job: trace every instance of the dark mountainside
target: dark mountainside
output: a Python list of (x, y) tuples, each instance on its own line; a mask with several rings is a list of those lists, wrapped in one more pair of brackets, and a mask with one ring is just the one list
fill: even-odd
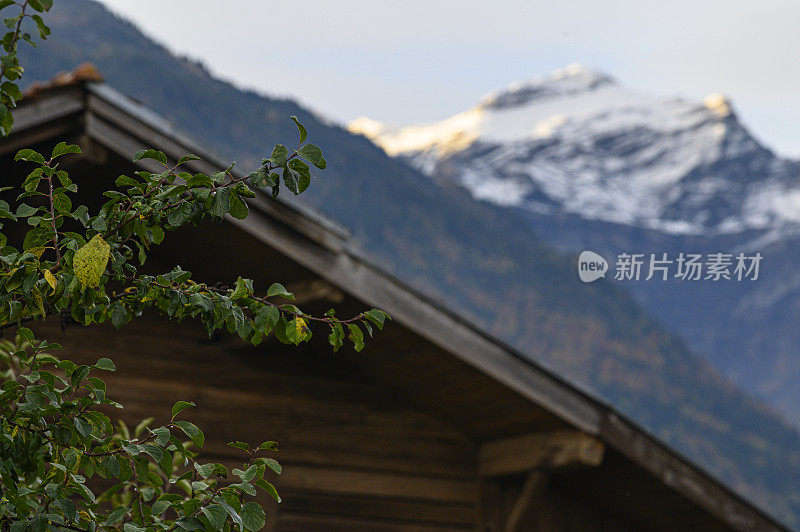
[(93, 62), (113, 86), (147, 105), (217, 153), (236, 158), (244, 168), (254, 165), (271, 144), (297, 136), (288, 115), (297, 114), (310, 131), (310, 140), (322, 146), (328, 159), (328, 170), (321, 172), (306, 195), (310, 204), (352, 229), (356, 240), (374, 260), (488, 329), (611, 403), (690, 458), (794, 527), (800, 522), (800, 435), (764, 408), (728, 384), (651, 319), (621, 289), (603, 281), (585, 286), (576, 279), (573, 260), (556, 254), (536, 236), (520, 216), (472, 199), (460, 186), (440, 186), (403, 163), (390, 158), (364, 138), (332, 126), (291, 101), (264, 97), (211, 78), (201, 65), (175, 57), (140, 34), (135, 27), (109, 14), (102, 6), (88, 0), (72, 0), (59, 2), (50, 17), (53, 39), (35, 51), (23, 54), (27, 81), (42, 80), (85, 61)]

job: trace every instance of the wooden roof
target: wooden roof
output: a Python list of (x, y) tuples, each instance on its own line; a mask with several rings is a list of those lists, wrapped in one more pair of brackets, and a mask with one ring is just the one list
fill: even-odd
[[(654, 496), (672, 500), (670, 511), (687, 512), (692, 508), (713, 515), (722, 523), (735, 530), (786, 530), (781, 524), (660, 442), (609, 405), (595, 398), (372, 264), (351, 243), (346, 228), (295, 202), (261, 195), (250, 201), (251, 213), (245, 220), (229, 219), (227, 229), (216, 228), (209, 237), (221, 241), (239, 238), (249, 245), (262, 244), (264, 253), (274, 253), (278, 260), (287, 260), (303, 271), (306, 280), (310, 276), (344, 294), (354, 309), (368, 305), (386, 310), (399, 328), (374, 340), (384, 346), (402, 340), (406, 352), (401, 357), (345, 354), (341, 357), (364, 367), (365, 375), (377, 379), (391, 371), (391, 383), (419, 402), (426, 402), (484, 443), (487, 457), (498, 445), (525, 444), (531, 423), (557, 430), (574, 429), (606, 445), (606, 465), (590, 475), (572, 478), (575, 483), (614, 496), (607, 483), (608, 475), (626, 476), (628, 484), (619, 488), (643, 506)], [(20, 147), (52, 144), (58, 140), (77, 140), (84, 146), (84, 159), (95, 164), (129, 164), (135, 152), (145, 147), (159, 148), (174, 160), (189, 152), (205, 157), (188, 165), (195, 171), (211, 172), (228, 166), (176, 130), (170, 123), (102, 82), (70, 79), (67, 83), (38, 88), (15, 112), (15, 127), (12, 136), (0, 145), (0, 157), (6, 160)], [(188, 233), (184, 242), (170, 251), (177, 257), (202, 244)], [(479, 406), (461, 392), (466, 390), (483, 395)], [(139, 167), (156, 171), (153, 161), (142, 160)], [(239, 228), (238, 236), (231, 237), (230, 227)], [(214, 231), (228, 231), (216, 237)]]

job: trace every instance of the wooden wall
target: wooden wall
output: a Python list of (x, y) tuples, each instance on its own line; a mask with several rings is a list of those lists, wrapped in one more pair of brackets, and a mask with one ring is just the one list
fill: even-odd
[[(131, 426), (154, 414), (159, 422), (166, 422), (172, 404), (178, 400), (194, 401), (198, 406), (185, 414), (206, 432), (205, 458), (234, 465), (241, 455), (226, 443), (239, 439), (254, 444), (277, 439), (284, 474), (274, 480), (284, 500), (279, 506), (262, 497), (269, 513), (268, 530), (424, 532), (466, 530), (504, 532), (523, 496), (527, 472), (480, 478), (481, 445), (503, 437), (501, 429), (489, 435), (486, 418), (494, 411), (498, 426), (525, 422), (525, 432), (552, 434), (553, 425), (533, 407), (482, 393), (480, 381), (474, 382), (475, 392), (444, 382), (439, 392), (429, 387), (432, 378), (448, 380), (437, 365), (451, 359), (443, 351), (429, 361), (430, 375), (425, 375), (422, 345), (398, 331), (391, 332), (362, 353), (331, 354), (323, 339), (294, 349), (271, 341), (255, 349), (228, 335), (211, 341), (196, 322), (177, 323), (145, 317), (116, 332), (112, 327), (69, 328), (64, 335), (55, 321), (31, 326), (38, 333), (65, 346), (64, 356), (83, 364), (108, 355), (117, 364), (117, 372), (108, 375), (109, 395), (126, 406), (122, 416)], [(600, 465), (546, 471), (547, 481), (512, 530), (539, 532), (579, 531), (612, 532), (647, 530), (728, 530), (724, 525), (610, 448)], [(458, 395), (467, 412), (451, 415), (455, 398), (446, 399), (446, 393)], [(451, 379), (458, 380), (463, 368), (450, 368)], [(418, 373), (419, 388), (410, 377), (409, 367)], [(469, 411), (475, 415), (474, 431), (468, 428)], [(386, 358), (403, 363), (392, 366)]]
[(278, 519), (271, 518), (273, 530), (324, 530), (425, 531), (470, 530), (474, 529), (476, 496), (474, 443), (439, 420), (397, 403), (396, 398), (374, 383), (360, 380), (358, 373), (330, 354), (322, 356), (272, 343), (257, 349), (242, 346), (238, 338), (211, 343), (195, 323), (178, 324), (143, 319), (117, 332), (105, 328), (69, 329), (64, 337), (57, 327), (37, 327), (52, 340), (62, 342), (71, 359), (88, 363), (108, 354), (117, 364), (117, 372), (108, 376), (109, 395), (127, 407), (123, 417), (131, 423), (153, 414), (164, 421), (174, 400), (193, 400), (199, 407), (187, 411), (187, 417), (200, 426), (207, 436), (204, 454), (210, 459), (226, 461), (239, 457), (236, 450), (226, 446), (228, 441), (242, 440), (257, 444), (266, 439), (280, 442), (279, 460), (286, 470), (275, 481), (284, 500), (279, 506)]

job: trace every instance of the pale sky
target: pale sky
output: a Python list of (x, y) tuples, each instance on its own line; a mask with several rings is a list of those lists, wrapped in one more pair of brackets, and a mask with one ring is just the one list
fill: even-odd
[(758, 138), (781, 154), (800, 157), (800, 3), (796, 0), (496, 0), (481, 2), (466, 0), (305, 0), (301, 2), (190, 0), (100, 0), (117, 12), (134, 21), (145, 33), (179, 53), (201, 60), (213, 73), (237, 84), (266, 94), (288, 96), (341, 123), (362, 115), (403, 125), (438, 120), (472, 107), (483, 94), (515, 81), (543, 75), (575, 61), (604, 72), (628, 87), (659, 95), (679, 95), (698, 100), (713, 92), (727, 93), (739, 115)]

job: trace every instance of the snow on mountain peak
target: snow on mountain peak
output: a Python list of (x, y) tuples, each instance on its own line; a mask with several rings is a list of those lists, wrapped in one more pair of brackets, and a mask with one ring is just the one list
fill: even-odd
[(588, 68), (578, 63), (573, 63), (564, 68), (555, 70), (546, 78), (534, 78), (528, 81), (512, 83), (502, 90), (490, 93), (481, 99), (479, 106), (494, 109), (501, 109), (523, 105), (533, 100), (541, 100), (588, 92), (607, 85), (613, 85), (614, 81), (611, 77)]
[(703, 101), (704, 105), (716, 115), (720, 117), (724, 118), (733, 114), (731, 103), (726, 96), (720, 93), (714, 93), (705, 97)]
[[(398, 127), (362, 117), (351, 122), (348, 127), (351, 131), (369, 137), (391, 155), (425, 152), (438, 158), (466, 148), (474, 143), (495, 144), (551, 138), (566, 129), (591, 122), (611, 128), (622, 126), (619, 121), (643, 123), (657, 122), (664, 128), (691, 126), (716, 116), (701, 105), (643, 95), (618, 86), (610, 77), (577, 64), (573, 64), (552, 73), (547, 77), (512, 83), (507, 88), (485, 95), (475, 107), (436, 123)], [(676, 119), (675, 107), (681, 107), (682, 118)]]
[(403, 157), (428, 175), (455, 179), (478, 198), (543, 214), (565, 212), (591, 219), (641, 226), (673, 233), (735, 232), (797, 222), (781, 197), (800, 197), (788, 188), (796, 189), (795, 167), (760, 146), (738, 122), (728, 99), (720, 94), (710, 95), (702, 102), (652, 96), (622, 88), (608, 76), (579, 65), (571, 65), (544, 78), (515, 83), (483, 98), (477, 106), (434, 124), (395, 127), (362, 117), (349, 125), (351, 131), (366, 135), (391, 155)]

